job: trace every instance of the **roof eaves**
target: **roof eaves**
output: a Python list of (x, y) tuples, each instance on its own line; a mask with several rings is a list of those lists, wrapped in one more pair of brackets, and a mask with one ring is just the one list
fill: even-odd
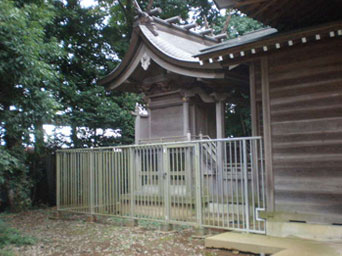
[(218, 9), (230, 8), (235, 6), (236, 3), (234, 1), (230, 0), (214, 0), (215, 5), (219, 8)]
[[(226, 49), (241, 45), (252, 42), (260, 40), (271, 36), (278, 32), (279, 31), (273, 28), (261, 28), (263, 29), (256, 30), (245, 34), (236, 38), (231, 39), (216, 45), (205, 48), (200, 51), (204, 53), (203, 54), (212, 52), (214, 51)], [(200, 56), (201, 54), (197, 55)]]
[(229, 56), (230, 59), (235, 59), (239, 57), (247, 58), (246, 57), (247, 52), (251, 52), (254, 56), (258, 50), (256, 49), (261, 49), (259, 53), (269, 52), (270, 49), (281, 49), (285, 46), (291, 47), (295, 44), (306, 44), (309, 40), (314, 41), (319, 41), (325, 38), (333, 38), (342, 36), (342, 22), (340, 21), (338, 22), (330, 23), (322, 25), (294, 31), (271, 34), (253, 41), (249, 41), (238, 45), (224, 48), (220, 49), (214, 49), (210, 51), (204, 52), (200, 54), (195, 56), (200, 58), (204, 63), (209, 59), (209, 63), (215, 63), (214, 59), (219, 56), (219, 59), (222, 61), (223, 56)]
[(106, 85), (110, 83), (113, 79), (113, 77), (118, 77), (121, 73), (125, 72), (127, 66), (129, 65), (131, 57), (135, 55), (136, 51), (140, 48), (141, 41), (138, 34), (140, 32), (133, 31), (132, 36), (130, 42), (130, 46), (124, 57), (119, 65), (107, 75), (102, 78), (98, 80), (98, 84), (106, 87)]
[(202, 49), (200, 54), (194, 56), (194, 57), (198, 57), (218, 51), (224, 50), (235, 47), (254, 42), (273, 36), (277, 33), (277, 30), (273, 28), (265, 28), (263, 29), (258, 30), (248, 33), (244, 34), (244, 35), (237, 38), (231, 39), (216, 45)]

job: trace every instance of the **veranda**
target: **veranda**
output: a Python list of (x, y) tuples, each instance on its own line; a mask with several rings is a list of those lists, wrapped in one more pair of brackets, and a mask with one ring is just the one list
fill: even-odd
[(57, 155), (57, 207), (59, 211), (65, 211), (96, 215), (104, 215), (135, 219), (147, 219), (162, 222), (166, 224), (184, 224), (199, 227), (210, 227), (259, 233), (265, 233), (265, 224), (263, 219), (259, 218), (259, 212), (265, 210), (264, 158), (261, 137), (238, 138), (189, 141), (87, 149), (76, 149), (58, 150)]

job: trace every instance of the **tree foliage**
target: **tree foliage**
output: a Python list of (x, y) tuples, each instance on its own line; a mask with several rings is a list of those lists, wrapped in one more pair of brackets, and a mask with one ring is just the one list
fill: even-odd
[[(58, 105), (54, 97), (54, 92), (58, 75), (51, 60), (60, 54), (60, 50), (54, 37), (46, 40), (45, 27), (53, 22), (53, 11), (50, 6), (42, 2), (29, 3), (22, 1), (15, 2), (10, 0), (2, 0), (0, 5), (0, 103), (1, 137), (4, 145), (1, 146), (0, 172), (1, 176), (0, 181), (1, 188), (7, 191), (8, 199), (15, 208), (20, 208), (22, 204), (26, 205), (29, 191), (29, 169), (26, 163), (26, 153), (25, 149), (31, 142), (31, 135), (40, 131), (43, 123), (53, 117), (54, 111)], [(39, 139), (37, 136), (36, 145), (36, 150), (39, 150)]]
[[(105, 24), (104, 21), (108, 15), (108, 10), (99, 6), (84, 8), (81, 6), (80, 1), (74, 0), (65, 0), (67, 1), (54, 0), (53, 2), (56, 15), (54, 25), (49, 27), (49, 33), (56, 37), (65, 54), (56, 60), (56, 67), (61, 75), (60, 84), (58, 91), (58, 98), (62, 106), (60, 119), (63, 124), (72, 127), (72, 133), (70, 146), (78, 147), (106, 145), (116, 143), (127, 143), (132, 142), (133, 136), (133, 119), (130, 114), (130, 111), (134, 110), (136, 101), (138, 100), (137, 96), (131, 94), (112, 92), (106, 92), (104, 88), (96, 84), (96, 80), (113, 69), (114, 65), (118, 63), (118, 53), (110, 42), (117, 40), (111, 37), (116, 29)], [(116, 138), (107, 138), (97, 133), (98, 128), (105, 129), (111, 129), (117, 131), (120, 136)], [(69, 142), (62, 141), (63, 145)]]

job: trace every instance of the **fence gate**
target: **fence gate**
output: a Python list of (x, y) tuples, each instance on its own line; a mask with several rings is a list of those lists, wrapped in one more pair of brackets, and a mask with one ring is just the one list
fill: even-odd
[(81, 150), (61, 150), (57, 152), (57, 209), (82, 213), (115, 216), (128, 218), (147, 219), (170, 223), (175, 223), (258, 233), (265, 233), (265, 221), (259, 217), (259, 212), (265, 210), (264, 165), (262, 141), (260, 137), (197, 141), (177, 143), (167, 143)]
[(198, 172), (195, 167), (195, 145), (189, 144), (182, 145), (166, 146), (164, 149), (164, 160), (165, 171), (163, 175), (166, 189), (165, 191), (166, 211), (166, 219), (179, 222), (192, 222), (196, 223), (196, 178), (199, 179), (199, 176), (195, 177)]
[(259, 217), (259, 212), (265, 210), (264, 167), (262, 140), (259, 138), (243, 138), (239, 139), (230, 139), (209, 141), (200, 143), (200, 157), (202, 217), (202, 221), (204, 226), (225, 228), (233, 230), (244, 231), (258, 233), (265, 233), (265, 221)]

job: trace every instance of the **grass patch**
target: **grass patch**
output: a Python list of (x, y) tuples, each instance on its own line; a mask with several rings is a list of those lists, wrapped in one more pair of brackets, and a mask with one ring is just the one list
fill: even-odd
[(11, 251), (3, 248), (9, 245), (23, 246), (24, 245), (31, 245), (35, 243), (37, 241), (33, 238), (28, 236), (24, 236), (20, 234), (18, 230), (15, 229), (8, 226), (5, 222), (0, 219), (0, 255), (13, 255)]

